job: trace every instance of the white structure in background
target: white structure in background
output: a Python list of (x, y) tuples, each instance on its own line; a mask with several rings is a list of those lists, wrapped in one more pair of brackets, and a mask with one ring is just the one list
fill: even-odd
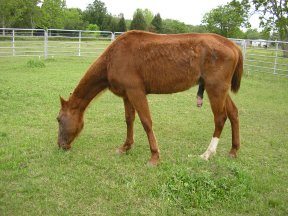
[(252, 46), (255, 47), (261, 47), (266, 48), (270, 47), (270, 42), (269, 42), (265, 40), (261, 39), (259, 40), (253, 40), (252, 42)]

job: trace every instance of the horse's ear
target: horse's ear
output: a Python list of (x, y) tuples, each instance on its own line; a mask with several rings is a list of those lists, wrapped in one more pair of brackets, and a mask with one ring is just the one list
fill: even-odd
[(60, 95), (60, 100), (61, 106), (62, 108), (66, 106), (67, 102), (68, 101), (65, 101)]

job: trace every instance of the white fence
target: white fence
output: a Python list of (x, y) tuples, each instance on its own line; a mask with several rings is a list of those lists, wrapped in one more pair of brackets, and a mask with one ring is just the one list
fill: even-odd
[(252, 40), (230, 39), (239, 45), (242, 49), (244, 59), (245, 73), (257, 72), (288, 76), (288, 42), (279, 41), (257, 40)]
[[(0, 28), (0, 57), (35, 56), (46, 59), (46, 58), (60, 56), (74, 56), (95, 57), (99, 56), (108, 45), (113, 41), (115, 37), (119, 36), (123, 32), (97, 31), (71, 30), (55, 29), (44, 30), (42, 29), (26, 29)], [(288, 43), (280, 41), (248, 40), (236, 39), (230, 39), (241, 47), (243, 52), (245, 72), (248, 73), (257, 72), (288, 76), (288, 48)]]
[(107, 31), (91, 31), (54, 29), (42, 30), (44, 29), (24, 29), (0, 28), (0, 57), (18, 56), (37, 56), (46, 58), (57, 56), (96, 56), (103, 52), (103, 51), (114, 39), (114, 33)]

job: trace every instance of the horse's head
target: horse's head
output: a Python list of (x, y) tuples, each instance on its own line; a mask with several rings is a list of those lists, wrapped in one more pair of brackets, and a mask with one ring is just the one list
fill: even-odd
[(77, 109), (73, 108), (69, 106), (69, 102), (65, 101), (64, 99), (60, 97), (61, 107), (57, 120), (59, 124), (58, 140), (58, 144), (59, 148), (64, 148), (62, 149), (67, 150), (71, 148), (71, 144), (75, 138), (80, 132), (82, 129), (84, 125), (83, 118), (83, 112), (81, 112)]

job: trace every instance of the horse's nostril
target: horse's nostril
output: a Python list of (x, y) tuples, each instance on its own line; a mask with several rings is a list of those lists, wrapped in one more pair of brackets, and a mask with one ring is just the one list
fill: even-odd
[(69, 150), (71, 147), (71, 145), (64, 145), (62, 146), (63, 150)]

